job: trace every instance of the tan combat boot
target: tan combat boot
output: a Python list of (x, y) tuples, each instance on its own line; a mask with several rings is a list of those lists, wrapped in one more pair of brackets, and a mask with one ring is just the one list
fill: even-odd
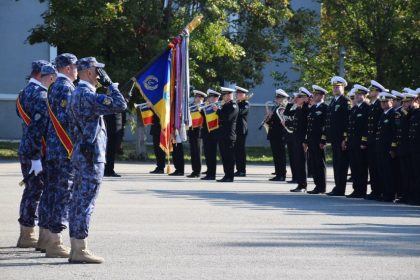
[(37, 242), (38, 241), (36, 237), (35, 236), (35, 228), (33, 227), (28, 227), (21, 225), (20, 226), (20, 235), (16, 246), (19, 248), (36, 248)]
[(91, 263), (98, 264), (104, 262), (104, 258), (96, 256), (91, 252), (87, 249), (87, 239), (72, 239), (71, 242), (71, 254), (69, 260), (70, 263)]
[(48, 229), (47, 229), (40, 227), (39, 228), (39, 236), (37, 244), (35, 249), (38, 251), (45, 252), (48, 241)]
[(64, 246), (61, 233), (53, 233), (49, 231), (49, 241), (46, 247), (46, 257), (51, 258), (68, 258), (70, 255), (70, 248)]

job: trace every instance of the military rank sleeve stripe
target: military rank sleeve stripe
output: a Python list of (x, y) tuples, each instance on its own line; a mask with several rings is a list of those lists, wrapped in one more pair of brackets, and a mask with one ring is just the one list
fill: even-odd
[(31, 121), (30, 117), (27, 115), (22, 106), (20, 102), (19, 97), (16, 100), (16, 105), (20, 115), (23, 120), (28, 127)]
[(70, 159), (73, 149), (73, 144), (70, 138), (62, 126), (52, 110), (50, 106), (48, 101), (47, 100), (48, 111), (55, 131), (60, 141), (66, 150), (68, 154), (68, 158)]

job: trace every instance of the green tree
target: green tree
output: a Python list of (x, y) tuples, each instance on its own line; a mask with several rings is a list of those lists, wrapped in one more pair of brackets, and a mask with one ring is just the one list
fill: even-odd
[(338, 73), (339, 50), (342, 45), (346, 51), (345, 66), (347, 79), (352, 83), (368, 84), (370, 79), (374, 79), (393, 89), (400, 89), (405, 86), (418, 87), (419, 70), (419, 55), (420, 31), (418, 27), (419, 22), (420, 2), (413, 0), (357, 0), (353, 1), (337, 0), (324, 0), (322, 3), (320, 16), (307, 10), (301, 10), (295, 11), (286, 28), (289, 40), (289, 53), (293, 58), (295, 69), (301, 72), (301, 79), (295, 83), (282, 79), (282, 75), (278, 75), (279, 81), (290, 86), (298, 83), (309, 84), (316, 83), (327, 86), (330, 77)]
[(59, 53), (72, 52), (79, 57), (95, 56), (105, 62), (113, 79), (123, 82), (127, 80), (164, 49), (172, 37), (178, 34), (193, 17), (199, 14), (205, 15), (203, 24), (191, 34), (190, 63), (192, 85), (198, 88), (221, 85), (224, 81), (239, 83), (244, 86), (252, 86), (262, 82), (262, 70), (264, 65), (272, 60), (272, 56), (281, 49), (284, 38), (282, 30), (291, 14), (286, 0), (167, 0), (167, 7), (163, 7), (164, 1), (138, 0), (49, 0), (49, 10), (42, 15), (44, 23), (34, 27), (28, 39), (29, 43), (47, 42), (58, 47)]

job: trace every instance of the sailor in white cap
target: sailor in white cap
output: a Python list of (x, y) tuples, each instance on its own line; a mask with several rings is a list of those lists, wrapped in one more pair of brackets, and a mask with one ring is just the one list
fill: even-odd
[[(191, 126), (188, 132), (188, 136), (190, 148), (191, 159), (192, 173), (186, 176), (192, 178), (196, 178), (200, 177), (202, 162), (201, 164), (202, 150), (202, 140), (200, 137), (200, 132), (202, 125), (200, 126)], [(197, 90), (193, 90), (194, 100), (194, 105), (200, 108), (204, 105), (204, 100), (207, 96), (207, 94), (201, 91)]]
[(350, 112), (348, 126), (344, 134), (343, 148), (348, 151), (352, 177), (353, 179), (353, 192), (345, 197), (350, 198), (363, 198), (366, 196), (368, 175), (367, 156), (367, 151), (361, 148), (362, 138), (365, 135), (368, 117), (369, 106), (365, 101), (365, 97), (370, 90), (356, 83), (351, 91), (354, 105)]
[(394, 138), (395, 120), (395, 109), (391, 106), (396, 96), (384, 91), (379, 94), (379, 98), (383, 112), (378, 123), (378, 127), (376, 135), (376, 148), (377, 162), (379, 185), (377, 200), (389, 202), (393, 202), (396, 194), (394, 165), (395, 163), (394, 156), (392, 152), (392, 142)]
[(282, 114), (284, 115), (286, 103), (289, 96), (283, 89), (277, 89), (275, 92), (275, 105), (270, 113), (266, 117), (265, 121), (268, 126), (267, 136), (267, 140), (269, 140), (272, 153), (275, 170), (274, 177), (269, 179), (271, 181), (285, 181), (286, 173), (286, 146), (285, 137), (287, 133), (285, 129), (285, 124), (284, 119), (279, 119)]
[(377, 126), (379, 119), (383, 112), (378, 98), (381, 91), (385, 91), (385, 87), (380, 84), (374, 80), (371, 80), (371, 84), (369, 88), (369, 92), (368, 97), (370, 101), (370, 106), (368, 116), (368, 125), (367, 134), (362, 137), (362, 149), (367, 149), (368, 157), (368, 165), (370, 181), (371, 190), (370, 194), (366, 196), (366, 199), (373, 200), (377, 199), (379, 195), (379, 189), (378, 168), (376, 152), (376, 138)]
[[(215, 180), (217, 163), (217, 152), (218, 138), (219, 128), (211, 129), (207, 126), (209, 116), (206, 115), (203, 109), (203, 126), (201, 130), (201, 137), (203, 141), (203, 147), (205, 159), (207, 170), (202, 173), (207, 175), (200, 180)], [(207, 92), (208, 98), (207, 102), (209, 107), (212, 104), (216, 104), (218, 101), (221, 94), (213, 89), (208, 89)]]
[(299, 92), (295, 94), (295, 99), (296, 109), (291, 127), (292, 133), (292, 137), (295, 143), (293, 146), (293, 154), (296, 174), (295, 175), (298, 184), (296, 188), (289, 191), (293, 192), (306, 192), (307, 186), (306, 160), (304, 147), (303, 145), (305, 140), (307, 125), (307, 118), (309, 110), (308, 105), (308, 98), (312, 95), (305, 87), (300, 87)]
[(248, 122), (247, 120), (249, 112), (250, 106), (247, 97), (248, 90), (239, 86), (235, 86), (236, 92), (236, 99), (239, 111), (237, 120), (236, 125), (236, 140), (234, 150), (235, 148), (235, 161), (237, 170), (234, 174), (235, 177), (246, 177), (246, 140), (248, 133)]
[[(333, 165), (335, 186), (333, 190), (326, 194), (332, 196), (344, 196), (345, 192), (349, 163), (347, 151), (342, 151), (342, 143), (344, 139), (344, 131), (347, 127), (349, 116), (349, 107), (348, 100), (344, 95), (344, 89), (347, 85), (347, 81), (343, 78), (338, 76), (331, 77), (332, 90), (334, 97), (328, 106), (325, 129), (326, 134), (322, 138), (331, 144), (333, 156)], [(325, 148), (325, 145), (321, 143), (321, 148)]]
[(218, 111), (219, 119), (220, 123), (219, 134), (219, 146), (224, 172), (224, 177), (216, 181), (220, 182), (234, 182), (234, 176), (235, 154), (234, 146), (237, 138), (236, 133), (236, 124), (239, 111), (237, 103), (233, 99), (233, 93), (235, 90), (225, 87), (221, 87), (221, 91), (223, 102), (224, 102), (222, 106)]
[(408, 139), (409, 139), (408, 143), (411, 160), (410, 171), (411, 179), (409, 203), (415, 205), (420, 205), (420, 149), (419, 151), (420, 143), (420, 88), (417, 88), (414, 95), (418, 95), (413, 101), (411, 105), (411, 109), (410, 113), (411, 115), (409, 123)]
[[(326, 173), (325, 150), (320, 148), (322, 132), (325, 127), (325, 119), (328, 106), (324, 102), (324, 98), (328, 91), (317, 85), (312, 85), (313, 93), (313, 105), (309, 110), (307, 121), (307, 127), (306, 136), (304, 142), (304, 149), (309, 156), (307, 159), (308, 163), (311, 167), (315, 188), (307, 193), (311, 194), (323, 194), (326, 190)], [(309, 167), (308, 172), (309, 174)]]
[(413, 174), (411, 174), (411, 154), (409, 148), (409, 125), (411, 114), (413, 101), (417, 96), (414, 91), (408, 88), (404, 88), (402, 94), (404, 97), (402, 101), (402, 106), (396, 110), (395, 119), (395, 135), (394, 140), (391, 146), (392, 148), (392, 153), (396, 156), (397, 162), (397, 168), (395, 168), (396, 174), (399, 175), (397, 181), (397, 198), (393, 203), (407, 203), (410, 199), (411, 195), (410, 189), (410, 185)]
[(400, 92), (395, 90), (391, 90), (391, 95), (392, 93), (395, 97), (394, 101), (393, 102), (393, 108), (397, 109), (396, 110), (402, 106), (402, 100), (404, 99), (404, 95)]

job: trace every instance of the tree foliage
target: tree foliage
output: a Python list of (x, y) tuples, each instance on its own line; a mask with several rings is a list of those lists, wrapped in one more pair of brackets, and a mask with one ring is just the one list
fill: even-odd
[(405, 86), (418, 87), (419, 69), (419, 55), (420, 32), (419, 27), (420, 2), (413, 0), (357, 0), (353, 1), (337, 0), (323, 0), (321, 7), (321, 15), (303, 9), (295, 11), (287, 26), (286, 30), (290, 41), (288, 54), (293, 58), (294, 68), (301, 73), (301, 79), (294, 83), (286, 80), (280, 74), (279, 79), (283, 84), (292, 86), (298, 83), (309, 84), (315, 83), (327, 86), (330, 77), (338, 74), (339, 49), (342, 45), (346, 49), (345, 62), (346, 78), (353, 83), (368, 84), (370, 79), (374, 79), (391, 88), (400, 89)]
[(198, 14), (204, 15), (204, 23), (191, 34), (190, 62), (192, 85), (198, 88), (220, 85), (225, 81), (240, 84), (244, 86), (252, 86), (262, 82), (262, 68), (283, 46), (284, 36), (282, 30), (291, 14), (287, 0), (168, 0), (164, 9), (164, 1), (138, 0), (49, 0), (49, 10), (42, 15), (45, 22), (33, 28), (28, 40), (31, 44), (45, 42), (57, 46), (59, 53), (70, 52), (80, 57), (95, 56), (107, 64), (107, 68), (114, 79), (123, 82), (131, 77), (167, 46), (168, 40), (177, 35), (188, 22)]

